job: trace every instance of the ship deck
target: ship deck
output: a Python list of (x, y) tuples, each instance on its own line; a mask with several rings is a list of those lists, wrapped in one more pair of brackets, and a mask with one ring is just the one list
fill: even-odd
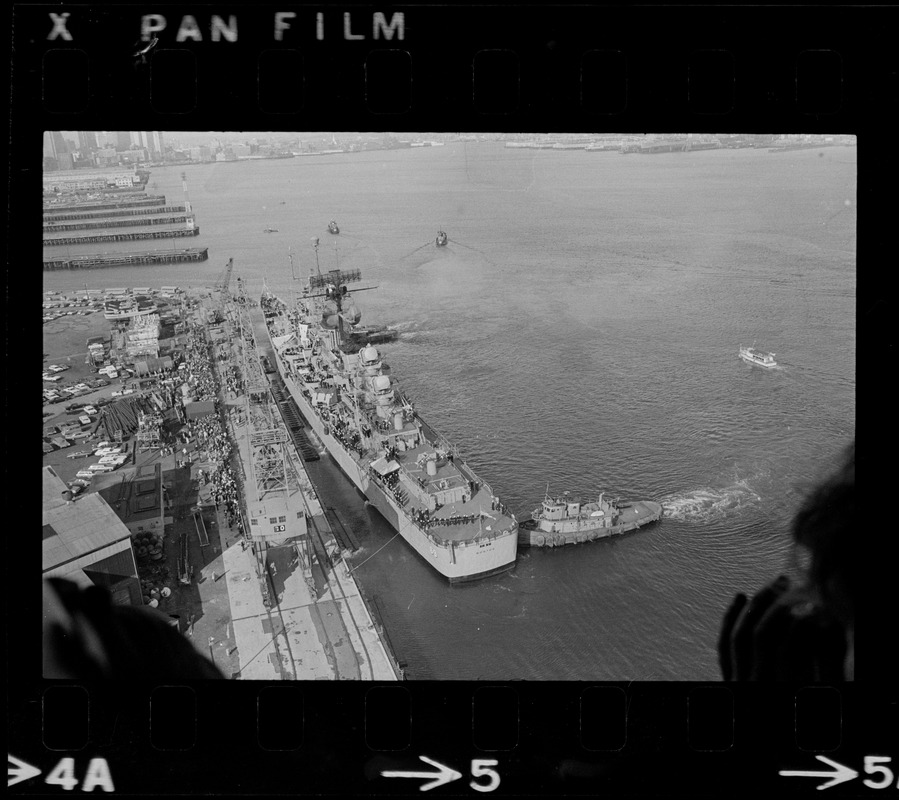
[[(498, 508), (494, 509), (493, 497), (466, 465), (457, 461), (449, 461), (438, 467), (435, 475), (428, 475), (426, 470), (415, 462), (421, 454), (432, 453), (442, 446), (438, 443), (421, 445), (396, 455), (395, 459), (413, 482), (420, 479), (431, 492), (467, 486), (470, 480), (478, 483), (478, 490), (465, 502), (459, 501), (445, 504), (429, 518), (442, 522), (428, 527), (428, 532), (441, 539), (455, 541), (470, 541), (513, 527), (513, 518)], [(289, 323), (283, 312), (265, 318), (271, 336), (275, 337), (292, 332)], [(418, 499), (410, 492), (406, 510), (425, 510)], [(446, 522), (455, 517), (474, 517), (474, 522)], [(368, 463), (352, 452), (348, 451), (351, 458), (361, 465)], [(426, 434), (431, 430), (427, 423), (423, 423)]]
[[(475, 517), (474, 522), (457, 522), (449, 524), (439, 524), (431, 528), (431, 532), (443, 539), (455, 541), (466, 541), (474, 539), (480, 535), (507, 529), (513, 524), (513, 519), (498, 509), (493, 509), (493, 496), (482, 485), (466, 502), (459, 501), (445, 504), (431, 515), (431, 519), (444, 521), (457, 517)], [(420, 445), (399, 455), (397, 460), (412, 479), (424, 481), (429, 493), (467, 485), (474, 477), (469, 478), (455, 461), (449, 461), (438, 467), (435, 475), (431, 475), (415, 461), (422, 454), (434, 452), (434, 445)], [(416, 500), (410, 497), (410, 503), (418, 508)]]
[(469, 541), (490, 533), (508, 529), (512, 524), (511, 518), (505, 515), (499, 510), (491, 510), (492, 497), (485, 489), (481, 488), (468, 502), (447, 504), (431, 515), (431, 519), (446, 519), (456, 516), (476, 516), (476, 520), (470, 523), (439, 525), (429, 530), (440, 538), (455, 541)]

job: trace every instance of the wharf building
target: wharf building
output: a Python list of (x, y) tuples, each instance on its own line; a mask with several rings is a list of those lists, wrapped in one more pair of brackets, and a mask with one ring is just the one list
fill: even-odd
[(158, 314), (147, 314), (142, 316), (133, 317), (130, 322), (129, 327), (124, 336), (125, 342), (124, 350), (127, 357), (131, 362), (138, 360), (140, 357), (157, 358), (160, 352), (159, 338), (160, 330), (160, 318)]
[(121, 168), (113, 170), (90, 170), (82, 169), (62, 172), (56, 171), (45, 172), (42, 177), (43, 189), (45, 193), (51, 192), (58, 193), (72, 193), (80, 191), (101, 190), (111, 187), (122, 188), (136, 187), (141, 188), (145, 185), (142, 175), (134, 168)]
[(43, 467), (42, 514), (42, 566), (44, 578), (55, 577), (68, 579), (82, 587), (98, 585), (108, 589), (115, 604), (143, 605), (142, 594), (131, 536), (131, 531), (101, 494), (91, 493), (73, 499), (69, 488), (51, 467)]
[(130, 535), (145, 534), (164, 534), (165, 526), (173, 523), (172, 516), (166, 514), (169, 504), (162, 478), (161, 466), (159, 462), (134, 468), (127, 471), (121, 470), (94, 480), (101, 484), (96, 491), (103, 497), (127, 529)]

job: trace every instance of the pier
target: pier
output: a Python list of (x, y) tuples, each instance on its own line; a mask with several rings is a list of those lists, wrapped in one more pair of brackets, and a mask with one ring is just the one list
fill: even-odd
[(45, 259), (43, 263), (43, 269), (51, 271), (69, 269), (91, 269), (111, 267), (168, 264), (190, 262), (200, 262), (208, 259), (208, 248), (192, 248), (180, 250), (160, 250), (121, 254), (99, 254), (67, 258)]
[(110, 234), (99, 234), (83, 236), (68, 236), (56, 238), (43, 238), (43, 246), (76, 245), (90, 243), (98, 243), (168, 238), (178, 238), (188, 236), (195, 236), (199, 234), (199, 226), (191, 228), (171, 230), (150, 231)]
[(86, 210), (95, 209), (116, 209), (152, 206), (164, 206), (167, 201), (164, 195), (146, 196), (117, 201), (101, 200), (81, 200), (73, 202), (43, 203), (43, 212), (52, 212), (57, 209), (63, 210), (72, 209)]
[(137, 218), (117, 219), (100, 219), (80, 221), (57, 224), (44, 224), (43, 229), (44, 234), (52, 234), (65, 231), (132, 227), (158, 225), (167, 225), (182, 224), (195, 219), (193, 215), (182, 212), (179, 216), (142, 216)]
[(44, 212), (44, 225), (60, 222), (83, 220), (96, 220), (109, 218), (126, 217), (171, 213), (186, 212), (185, 205), (170, 205), (168, 206), (150, 206), (120, 210), (88, 210), (77, 212), (54, 213), (50, 212)]
[[(354, 541), (332, 509), (331, 517), (337, 520), (341, 532), (338, 537), (296, 450), (292, 447), (276, 412), (266, 419), (265, 408), (273, 409), (277, 396), (261, 367), (249, 317), (247, 297), (229, 297), (226, 284), (221, 296), (228, 317), (218, 334), (207, 328), (214, 362), (225, 379), (227, 364), (239, 364), (243, 385), (239, 394), (223, 391), (222, 399), (235, 449), (236, 472), (243, 497), (250, 548), (231, 548), (223, 553), (239, 676), (244, 679), (269, 680), (396, 680), (403, 672), (342, 554)], [(254, 517), (277, 513), (283, 503), (281, 522), (302, 518), (304, 523), (289, 523), (287, 532), (273, 534)], [(268, 448), (260, 461), (259, 438), (264, 437)], [(213, 311), (216, 302), (210, 297), (203, 305)], [(283, 458), (286, 471), (283, 476), (277, 466)]]

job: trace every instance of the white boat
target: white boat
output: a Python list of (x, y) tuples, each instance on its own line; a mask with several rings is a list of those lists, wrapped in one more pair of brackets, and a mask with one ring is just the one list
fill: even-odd
[(778, 365), (774, 359), (774, 353), (767, 353), (757, 350), (753, 347), (744, 347), (740, 344), (739, 355), (744, 361), (764, 367), (774, 367)]

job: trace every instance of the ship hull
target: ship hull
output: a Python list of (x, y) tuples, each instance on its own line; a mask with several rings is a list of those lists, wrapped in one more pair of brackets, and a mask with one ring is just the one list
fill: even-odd
[(662, 508), (660, 504), (650, 501), (640, 501), (623, 508), (622, 513), (623, 521), (616, 525), (605, 527), (591, 525), (590, 520), (566, 520), (550, 523), (544, 520), (536, 522), (532, 520), (522, 523), (519, 527), (519, 546), (554, 547), (589, 542), (631, 532), (659, 519), (662, 515)]
[(272, 345), (279, 374), (305, 420), (343, 472), (372, 505), (426, 563), (452, 583), (476, 580), (506, 571), (514, 566), (517, 554), (518, 537), (515, 530), (503, 536), (487, 539), (455, 541), (447, 545), (425, 532), (414, 523), (392, 497), (385, 492), (369, 475), (365, 466), (348, 453), (339, 441), (327, 431), (325, 425), (297, 384), (287, 371), (277, 348)]

